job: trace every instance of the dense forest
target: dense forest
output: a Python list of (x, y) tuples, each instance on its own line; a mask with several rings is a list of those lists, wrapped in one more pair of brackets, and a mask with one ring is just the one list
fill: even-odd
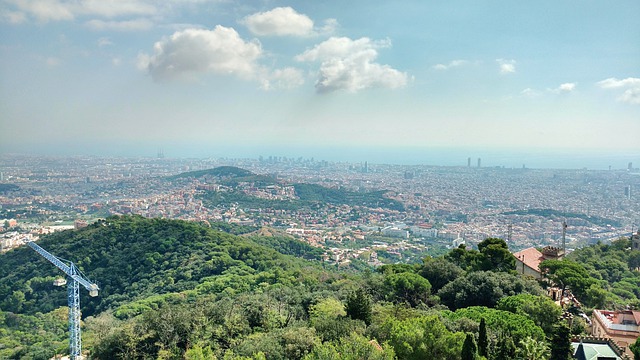
[[(205, 225), (174, 220), (148, 219), (137, 216), (111, 217), (80, 230), (62, 232), (43, 237), (38, 244), (59, 257), (73, 260), (84, 273), (102, 287), (99, 297), (91, 298), (82, 293), (83, 344), (91, 359), (508, 359), (567, 359), (570, 336), (584, 333), (584, 322), (577, 317), (570, 324), (562, 319), (562, 309), (547, 297), (539, 282), (514, 273), (514, 259), (503, 240), (490, 237), (479, 244), (477, 251), (457, 247), (442, 257), (426, 258), (420, 265), (394, 264), (366, 270), (338, 269), (322, 264), (317, 250), (286, 236), (219, 224)], [(51, 286), (59, 271), (29, 248), (18, 248), (0, 256), (0, 359), (50, 359), (54, 354), (67, 352), (66, 289)], [(638, 306), (638, 251), (629, 251), (629, 241), (623, 238), (608, 245), (600, 244), (576, 251), (562, 264), (544, 262), (553, 281), (584, 297), (585, 310), (603, 305), (613, 307)]]

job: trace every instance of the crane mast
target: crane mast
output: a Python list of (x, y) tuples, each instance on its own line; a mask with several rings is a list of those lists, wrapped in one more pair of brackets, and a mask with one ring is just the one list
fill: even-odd
[(27, 245), (65, 273), (71, 279), (67, 283), (67, 293), (69, 311), (68, 324), (70, 335), (69, 345), (70, 347), (70, 360), (81, 360), (81, 336), (80, 321), (81, 317), (79, 289), (81, 285), (89, 291), (89, 295), (93, 297), (97, 296), (99, 288), (98, 285), (85, 278), (81, 272), (77, 268), (73, 262), (63, 260), (51, 254), (34, 242), (28, 242)]

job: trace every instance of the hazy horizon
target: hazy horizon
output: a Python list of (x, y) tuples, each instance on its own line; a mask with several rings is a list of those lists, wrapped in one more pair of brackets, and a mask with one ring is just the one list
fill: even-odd
[(481, 168), (497, 167), (518, 169), (524, 167), (531, 169), (577, 169), (600, 170), (627, 170), (630, 162), (636, 171), (640, 166), (640, 150), (616, 151), (603, 151), (596, 149), (547, 149), (465, 148), (371, 147), (304, 148), (300, 147), (241, 147), (229, 148), (174, 146), (176, 145), (162, 147), (133, 147), (117, 146), (110, 148), (67, 147), (58, 151), (20, 151), (4, 154), (33, 156), (78, 157), (157, 158), (159, 154), (168, 159), (254, 159), (274, 157), (285, 157), (289, 159), (312, 159), (319, 161), (356, 163), (403, 165), (450, 166), (466, 167), (468, 159), (471, 158), (471, 167), (476, 169), (478, 157), (481, 159)]

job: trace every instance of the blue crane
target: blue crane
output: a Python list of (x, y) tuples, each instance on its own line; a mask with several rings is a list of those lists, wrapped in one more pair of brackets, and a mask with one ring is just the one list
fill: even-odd
[(80, 321), (81, 315), (80, 308), (79, 285), (81, 285), (89, 291), (89, 295), (93, 297), (97, 296), (99, 288), (98, 285), (88, 280), (72, 262), (58, 258), (45, 250), (34, 242), (29, 242), (26, 244), (62, 271), (69, 277), (71, 281), (67, 282), (68, 295), (68, 304), (69, 310), (68, 323), (70, 335), (70, 360), (78, 360), (82, 359), (81, 354), (81, 336)]

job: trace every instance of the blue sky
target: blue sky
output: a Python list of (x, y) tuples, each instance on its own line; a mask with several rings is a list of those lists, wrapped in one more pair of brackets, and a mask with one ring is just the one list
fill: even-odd
[(640, 154), (640, 1), (381, 1), (342, 1), (72, 0), (0, 0), (0, 153), (30, 152), (60, 154), (154, 155), (159, 147), (171, 156), (297, 155), (313, 155), (313, 149), (337, 149), (346, 156), (351, 149), (471, 148), (488, 150), (543, 149), (579, 152), (583, 149), (611, 153)]

